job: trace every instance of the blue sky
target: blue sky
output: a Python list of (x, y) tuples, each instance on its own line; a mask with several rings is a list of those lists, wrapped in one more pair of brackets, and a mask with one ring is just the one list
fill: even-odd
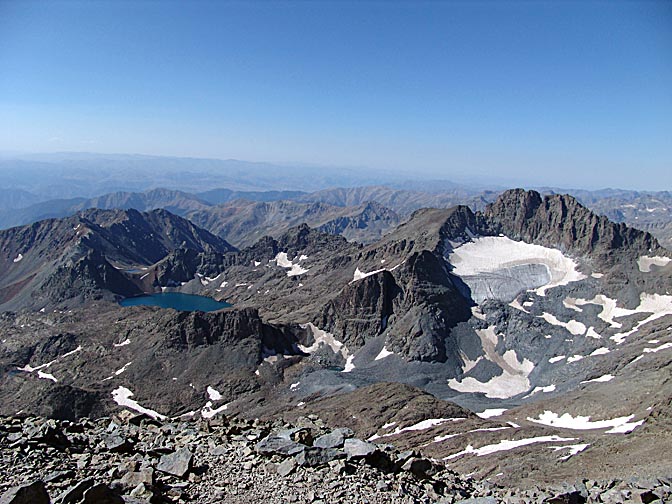
[(0, 150), (41, 152), (74, 151), (138, 153), (388, 169), (449, 179), (596, 188), (672, 189), (672, 2), (146, 2), (132, 1), (34, 2), (0, 1)]

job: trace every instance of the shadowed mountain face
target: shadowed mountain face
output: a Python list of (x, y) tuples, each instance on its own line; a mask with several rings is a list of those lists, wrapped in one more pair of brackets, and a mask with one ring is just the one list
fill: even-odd
[(0, 262), (3, 274), (0, 286), (0, 308), (9, 309), (28, 307), (39, 307), (72, 299), (84, 300), (93, 297), (137, 294), (143, 290), (121, 270), (142, 268), (157, 262), (177, 248), (188, 248), (199, 252), (220, 253), (235, 250), (227, 242), (164, 210), (141, 213), (134, 210), (88, 210), (66, 219), (41, 221), (31, 225), (0, 231), (0, 242), (3, 251)]
[[(88, 211), (67, 219), (46, 221), (0, 233), (4, 306), (24, 312), (3, 315), (0, 326), (6, 337), (0, 358), (6, 376), (1, 402), (7, 407), (42, 412), (35, 398), (49, 396), (49, 387), (58, 386), (59, 413), (70, 389), (91, 416), (115, 410), (111, 392), (121, 386), (133, 391), (143, 406), (171, 416), (193, 411), (202, 417), (228, 402), (227, 411), (252, 416), (295, 410), (345, 412), (329, 417), (338, 424), (353, 415), (363, 417), (356, 427), (367, 435), (426, 450), (437, 458), (447, 457), (457, 469), (493, 477), (504, 467), (522, 467), (523, 461), (544, 477), (567, 467), (581, 468), (580, 456), (596, 461), (608, 454), (625, 463), (623, 443), (638, 442), (628, 448), (639, 468), (652, 466), (641, 456), (669, 426), (669, 353), (672, 348), (672, 255), (650, 235), (596, 215), (570, 197), (515, 190), (505, 192), (481, 213), (464, 206), (417, 210), (405, 222), (372, 243), (360, 244), (300, 224), (272, 237), (266, 236), (237, 252), (219, 238), (168, 212)], [(184, 314), (152, 308), (125, 309), (104, 301), (142, 291), (202, 294), (231, 302), (235, 307), (212, 314)], [(461, 408), (510, 410), (493, 421), (464, 414)], [(367, 386), (383, 382), (403, 383), (387, 393)], [(226, 390), (220, 403), (208, 398), (208, 386)], [(564, 460), (571, 445), (590, 445)], [(403, 403), (413, 410), (408, 416), (393, 410)], [(561, 443), (560, 453), (550, 452), (544, 443)], [(368, 402), (380, 415), (362, 416)], [(415, 391), (413, 386), (432, 394), (440, 403)], [(508, 451), (520, 448), (522, 457), (507, 457)], [(383, 213), (372, 204), (361, 213)], [(461, 405), (452, 410), (446, 399)], [(594, 475), (606, 469), (593, 465)]]

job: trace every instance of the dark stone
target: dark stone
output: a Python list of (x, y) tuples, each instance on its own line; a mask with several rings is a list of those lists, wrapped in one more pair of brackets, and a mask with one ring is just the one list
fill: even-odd
[(84, 492), (93, 486), (95, 482), (93, 478), (89, 478), (79, 482), (74, 486), (64, 492), (55, 499), (55, 504), (63, 504), (76, 503), (82, 500)]
[(12, 488), (6, 492), (0, 499), (0, 504), (50, 504), (50, 499), (43, 481), (35, 481), (35, 482), (25, 485)]
[(643, 504), (649, 504), (654, 502), (662, 498), (659, 496), (651, 490), (649, 490), (640, 494), (640, 499)]
[(287, 456), (294, 455), (302, 451), (306, 448), (305, 446), (295, 442), (288, 438), (277, 436), (270, 436), (265, 438), (255, 445), (256, 452), (262, 455), (274, 455), (274, 454)]
[(296, 461), (300, 466), (315, 467), (327, 464), (331, 461), (343, 456), (343, 453), (336, 449), (332, 448), (307, 447), (307, 448), (294, 457)]
[(115, 493), (106, 485), (101, 483), (93, 486), (84, 492), (82, 504), (124, 504), (124, 499)]
[(407, 460), (402, 466), (402, 470), (410, 472), (419, 478), (424, 479), (431, 477), (436, 472), (433, 464), (430, 460), (423, 458), (415, 458), (415, 457)]
[(114, 452), (118, 452), (118, 453), (130, 451), (132, 448), (132, 443), (126, 438), (117, 432), (112, 433), (107, 435), (103, 439), (108, 450)]
[(156, 468), (159, 471), (182, 478), (190, 471), (193, 459), (193, 455), (189, 449), (185, 447), (174, 452), (161, 457), (159, 463)]
[(311, 446), (313, 445), (313, 436), (310, 430), (311, 429), (303, 428), (297, 430), (290, 434), (290, 438), (291, 440), (304, 445)]
[(587, 502), (587, 498), (579, 490), (575, 490), (559, 494), (555, 496), (547, 498), (543, 502), (546, 504), (583, 504)]

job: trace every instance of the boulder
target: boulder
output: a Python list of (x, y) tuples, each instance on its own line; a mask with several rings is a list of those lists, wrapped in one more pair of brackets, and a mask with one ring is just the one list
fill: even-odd
[(180, 478), (185, 477), (192, 467), (193, 455), (189, 449), (185, 447), (178, 450), (172, 453), (168, 454), (162, 456), (156, 468), (159, 471), (176, 476)]
[(255, 445), (256, 452), (262, 455), (274, 455), (274, 454), (286, 456), (294, 455), (304, 450), (306, 447), (286, 437), (276, 435), (272, 435), (265, 438)]
[(345, 440), (344, 445), (344, 450), (348, 459), (363, 458), (368, 456), (374, 453), (377, 449), (376, 445), (356, 438), (353, 438)]
[(0, 499), (0, 504), (50, 504), (50, 499), (43, 481), (36, 481), (29, 484), (15, 487), (8, 490)]

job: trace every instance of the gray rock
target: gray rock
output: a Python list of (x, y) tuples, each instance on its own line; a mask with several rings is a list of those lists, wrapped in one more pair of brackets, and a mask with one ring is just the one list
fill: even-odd
[(50, 504), (50, 499), (43, 481), (36, 481), (29, 484), (12, 488), (6, 492), (0, 499), (0, 504)]
[(293, 458), (288, 458), (276, 466), (276, 471), (279, 476), (285, 477), (291, 474), (295, 470), (297, 466), (297, 461)]
[(262, 455), (273, 455), (275, 454), (287, 456), (294, 455), (301, 452), (305, 449), (305, 445), (302, 445), (293, 441), (287, 437), (276, 435), (272, 435), (265, 438), (255, 445), (256, 452)]
[(178, 450), (170, 454), (164, 455), (161, 458), (156, 468), (159, 471), (182, 478), (190, 471), (193, 459), (193, 455), (189, 449), (185, 447)]
[(103, 440), (108, 450), (114, 452), (123, 452), (128, 451), (132, 448), (132, 444), (123, 436), (117, 432), (113, 432), (105, 436)]
[(343, 456), (342, 452), (333, 448), (328, 448), (308, 447), (294, 457), (299, 466), (316, 467), (327, 464), (331, 461)]
[[(346, 438), (346, 434), (345, 429), (336, 429), (329, 433), (319, 437), (314, 441), (313, 445), (317, 447), (324, 448), (339, 448), (343, 447)], [(346, 430), (352, 432), (349, 428)]]
[(493, 497), (473, 497), (468, 499), (457, 501), (457, 504), (498, 504), (498, 500)]
[(374, 453), (377, 449), (376, 445), (356, 438), (353, 438), (345, 440), (344, 445), (344, 450), (348, 459), (357, 458), (363, 458), (368, 456)]

